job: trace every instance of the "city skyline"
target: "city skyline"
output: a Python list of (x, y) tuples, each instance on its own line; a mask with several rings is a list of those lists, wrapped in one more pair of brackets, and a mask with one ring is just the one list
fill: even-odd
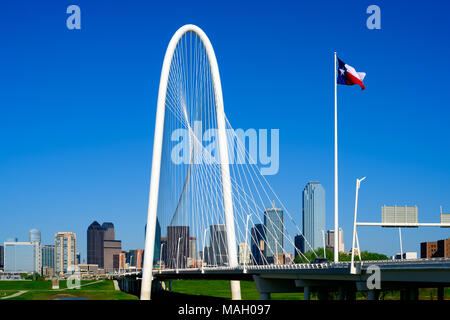
[[(445, 129), (450, 115), (445, 89), (449, 80), (443, 76), (450, 67), (445, 55), (448, 44), (433, 39), (449, 38), (444, 15), (450, 4), (441, 4), (442, 10), (435, 11), (433, 3), (403, 5), (383, 2), (383, 29), (371, 32), (364, 26), (365, 6), (355, 1), (344, 4), (275, 4), (269, 9), (262, 4), (249, 21), (246, 14), (252, 9), (243, 5), (242, 13), (234, 11), (232, 3), (224, 6), (215, 20), (203, 17), (204, 10), (218, 8), (212, 4), (196, 13), (181, 2), (178, 6), (188, 12), (182, 19), (162, 19), (171, 10), (167, 4), (134, 4), (140, 10), (114, 9), (105, 14), (97, 4), (85, 3), (81, 8), (96, 18), (86, 20), (80, 34), (70, 34), (61, 27), (60, 12), (48, 4), (8, 4), (10, 15), (1, 21), (1, 33), (9, 50), (0, 53), (2, 70), (6, 76), (0, 80), (3, 89), (2, 104), (7, 106), (1, 121), (0, 176), (3, 183), (0, 187), (0, 211), (5, 218), (0, 231), (0, 240), (13, 236), (26, 240), (28, 230), (20, 226), (24, 219), (42, 231), (42, 244), (49, 244), (55, 230), (66, 230), (81, 235), (94, 218), (104, 221), (114, 221), (122, 227), (119, 236), (126, 248), (143, 247), (142, 227), (145, 223), (155, 106), (161, 63), (168, 37), (184, 22), (196, 22), (213, 38), (223, 80), (226, 113), (237, 127), (280, 128), (280, 172), (269, 180), (300, 226), (301, 206), (298, 195), (306, 181), (320, 180), (327, 191), (333, 190), (332, 163), (332, 52), (362, 68), (368, 73), (364, 94), (357, 88), (339, 88), (340, 126), (340, 220), (347, 246), (351, 241), (355, 178), (367, 176), (361, 187), (359, 216), (365, 221), (381, 221), (381, 205), (417, 205), (420, 209), (419, 221), (438, 221), (440, 204), (445, 212), (450, 212), (449, 132)], [(361, 248), (390, 255), (399, 251), (397, 231), (378, 228), (360, 230)], [(431, 229), (403, 230), (405, 251), (418, 251), (420, 242), (446, 238), (447, 230)], [(266, 38), (261, 35), (252, 38), (255, 21), (264, 26), (275, 20), (267, 36), (278, 36), (282, 46), (268, 50)], [(44, 29), (34, 30), (23, 16), (25, 5), (48, 18)], [(111, 30), (119, 39), (104, 34), (105, 19), (120, 16)], [(327, 192), (327, 230), (332, 226), (332, 192)], [(429, 70), (440, 70), (433, 84), (418, 80), (428, 74)], [(86, 240), (81, 237), (78, 242), (82, 256), (86, 258)], [(17, 39), (28, 39), (32, 47), (25, 49)], [(235, 24), (223, 29), (231, 15)], [(386, 70), (395, 70), (396, 77), (387, 77)], [(350, 16), (344, 23), (339, 18), (344, 13)], [(418, 37), (405, 36), (405, 28)], [(111, 64), (118, 68), (112, 74)], [(418, 61), (427, 61), (426, 68)]]

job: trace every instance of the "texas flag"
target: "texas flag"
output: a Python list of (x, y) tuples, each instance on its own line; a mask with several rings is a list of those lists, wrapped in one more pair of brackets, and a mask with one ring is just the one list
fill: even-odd
[(338, 58), (337, 82), (338, 84), (349, 85), (354, 85), (356, 84), (360, 86), (363, 91), (365, 88), (364, 83), (363, 85), (363, 80), (366, 74), (366, 73), (362, 72), (358, 72), (351, 66), (347, 64)]

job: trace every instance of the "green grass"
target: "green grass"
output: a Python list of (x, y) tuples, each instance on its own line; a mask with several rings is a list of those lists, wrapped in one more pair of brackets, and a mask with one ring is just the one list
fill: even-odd
[(19, 296), (13, 298), (10, 300), (51, 300), (63, 297), (76, 297), (85, 298), (91, 300), (138, 300), (136, 296), (119, 291), (115, 291), (113, 281), (109, 280), (102, 281), (88, 285), (87, 284), (97, 281), (94, 280), (90, 281), (81, 281), (81, 289), (67, 289), (67, 285), (66, 281), (60, 281), (59, 284), (61, 290), (51, 290), (51, 281), (0, 281), (0, 297), (2, 292), (7, 293), (3, 296), (13, 294), (20, 290), (27, 290), (27, 292)]
[[(208, 296), (226, 299), (230, 299), (231, 295), (230, 286), (230, 281), (226, 280), (175, 280), (172, 284), (172, 288), (173, 292), (196, 296)], [(259, 300), (260, 296), (253, 281), (241, 281), (241, 296), (243, 300)], [(271, 293), (271, 299), (280, 300), (296, 300), (303, 299), (303, 293)]]
[[(228, 299), (231, 297), (230, 284), (229, 280), (174, 280), (172, 283), (172, 291), (178, 293), (193, 296), (204, 296)], [(253, 281), (241, 281), (241, 295), (243, 300), (259, 300), (260, 296)], [(271, 299), (276, 300), (303, 300), (303, 293), (271, 293)], [(437, 289), (433, 288), (426, 288), (424, 289), (419, 289), (419, 299), (424, 300), (437, 299)], [(400, 300), (400, 291), (386, 291), (382, 296), (384, 300)], [(364, 300), (367, 298), (365, 294), (358, 292), (356, 294), (356, 300)], [(450, 288), (445, 288), (444, 298), (450, 301)], [(316, 300), (318, 296), (314, 293), (311, 293), (311, 300)]]

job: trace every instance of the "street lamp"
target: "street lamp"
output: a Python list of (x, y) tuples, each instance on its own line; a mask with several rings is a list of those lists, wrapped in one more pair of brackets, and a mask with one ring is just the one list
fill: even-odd
[(161, 243), (160, 252), (160, 261), (159, 259), (160, 263), (160, 268), (159, 273), (161, 273), (162, 265), (161, 267), (162, 257), (162, 251), (163, 245), (166, 243)]
[(246, 225), (246, 237), (244, 247), (245, 245), (244, 254), (244, 266), (243, 273), (247, 273), (246, 264), (247, 266), (247, 256), (248, 234), (248, 225), (249, 219), (251, 215), (252, 214), (247, 214)]
[(204, 273), (204, 267), (205, 261), (204, 263), (205, 247), (205, 243), (206, 233), (208, 229), (208, 227), (206, 227), (204, 231), (203, 240), (203, 244), (202, 259), (202, 263), (201, 272)]
[(326, 258), (326, 254), (325, 245), (326, 247), (325, 242), (325, 234), (323, 229), (321, 229), (322, 234), (323, 238), (323, 250), (325, 260)]
[(179, 250), (180, 240), (184, 237), (179, 237), (178, 240), (177, 248), (176, 263), (176, 273), (178, 273), (178, 268), (179, 254)]
[(356, 179), (355, 203), (354, 216), (353, 236), (352, 243), (351, 265), (351, 273), (355, 275), (356, 271), (354, 264), (354, 260), (355, 242), (355, 237), (358, 244), (358, 254), (360, 258), (360, 261), (362, 264), (360, 252), (359, 241), (357, 238), (356, 230), (357, 216), (358, 195), (358, 192), (360, 187), (360, 183), (367, 178), (365, 177), (361, 178), (363, 179)]

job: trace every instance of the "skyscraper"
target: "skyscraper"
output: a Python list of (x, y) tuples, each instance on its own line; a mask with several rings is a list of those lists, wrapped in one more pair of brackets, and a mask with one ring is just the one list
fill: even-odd
[(303, 191), (303, 215), (302, 219), (304, 240), (305, 240), (304, 247), (304, 251), (309, 251), (323, 246), (323, 242), (322, 229), (325, 233), (325, 190), (319, 182), (309, 182), (305, 187)]
[(189, 254), (189, 226), (167, 226), (167, 268), (186, 268), (186, 261)]
[(0, 245), (0, 269), (3, 270), (4, 266), (4, 246), (2, 245)]
[(29, 241), (33, 243), (34, 243), (36, 252), (35, 251), (36, 267), (37, 273), (41, 274), (42, 272), (42, 266), (41, 245), (41, 234), (40, 230), (36, 229), (31, 229), (29, 232)]
[(53, 245), (45, 245), (43, 246), (42, 247), (42, 267), (51, 268), (53, 269), (54, 267), (54, 263), (55, 259), (54, 258), (55, 246)]
[(104, 222), (102, 225), (102, 227), (104, 231), (104, 240), (115, 240), (115, 233), (114, 224), (111, 222)]
[(266, 242), (264, 225), (262, 224), (256, 224), (251, 230), (251, 255), (253, 259), (254, 264), (258, 265), (262, 265), (265, 264), (265, 240)]
[(77, 251), (76, 242), (76, 234), (71, 232), (58, 232), (55, 236), (55, 274), (64, 274), (68, 272), (69, 267), (76, 264), (76, 249)]
[(37, 242), (41, 243), (41, 234), (40, 230), (36, 229), (31, 229), (29, 232), (29, 241), (32, 242)]
[(241, 242), (240, 242), (238, 246), (238, 258), (239, 264), (249, 264), (251, 263), (250, 254), (250, 248), (248, 244), (249, 243)]
[[(154, 250), (154, 255), (153, 264), (157, 264), (160, 258), (161, 242), (161, 228), (158, 217), (157, 216), (156, 223), (155, 233)], [(144, 243), (145, 241), (146, 232), (147, 228), (147, 223), (145, 226), (144, 239)]]
[[(326, 235), (325, 240), (326, 244), (326, 248), (332, 250), (334, 253), (334, 230), (329, 230)], [(339, 243), (338, 252), (344, 252), (343, 232), (342, 228), (339, 228), (339, 236), (338, 234)]]
[(299, 253), (304, 253), (304, 240), (303, 235), (296, 235), (294, 239), (295, 250), (294, 251), (294, 258), (301, 254)]
[(103, 248), (103, 268), (108, 271), (112, 271), (112, 269), (119, 269), (119, 256), (122, 251), (121, 241), (115, 239), (115, 233), (114, 224), (111, 222), (105, 222), (101, 225), (104, 233)]
[[(104, 268), (104, 230), (102, 226), (95, 220), (87, 229), (87, 264), (97, 264), (99, 268)], [(109, 231), (108, 235), (112, 234)]]
[(224, 224), (210, 225), (210, 247), (212, 252), (212, 256), (208, 257), (213, 260), (209, 262), (215, 265), (222, 266), (228, 264), (227, 243), (227, 238), (226, 229)]
[(268, 263), (275, 263), (274, 256), (283, 253), (284, 249), (284, 223), (283, 210), (280, 208), (276, 208), (274, 202), (271, 208), (267, 208), (264, 212), (264, 222), (266, 242), (265, 254), (267, 259)]

